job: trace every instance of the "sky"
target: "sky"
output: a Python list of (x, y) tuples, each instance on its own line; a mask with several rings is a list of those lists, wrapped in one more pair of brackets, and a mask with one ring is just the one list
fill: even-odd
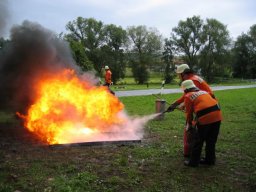
[(243, 33), (247, 33), (250, 27), (256, 23), (256, 0), (0, 0), (0, 35), (8, 39), (10, 29), (15, 25), (20, 25), (25, 20), (39, 23), (44, 27), (57, 33), (66, 32), (65, 26), (69, 21), (73, 21), (80, 16), (84, 18), (93, 18), (106, 24), (113, 24), (121, 26), (125, 29), (129, 26), (133, 26), (144, 25), (148, 27), (155, 27), (163, 36), (169, 38), (173, 27), (178, 26), (179, 21), (184, 20), (189, 17), (200, 16), (204, 21), (208, 18), (214, 18), (226, 25), (231, 37), (234, 39)]

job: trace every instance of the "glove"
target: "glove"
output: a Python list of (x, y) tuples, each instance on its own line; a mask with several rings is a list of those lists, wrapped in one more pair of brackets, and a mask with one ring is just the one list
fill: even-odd
[(174, 103), (172, 104), (168, 107), (166, 111), (169, 112), (175, 111), (174, 110), (177, 106), (179, 104)]

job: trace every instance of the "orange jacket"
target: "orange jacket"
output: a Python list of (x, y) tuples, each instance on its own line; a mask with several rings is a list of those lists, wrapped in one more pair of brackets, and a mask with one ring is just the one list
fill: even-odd
[(105, 74), (105, 82), (109, 84), (112, 82), (111, 78), (112, 74), (110, 70), (107, 70)]
[(192, 91), (184, 94), (184, 100), (186, 111), (186, 117), (187, 123), (192, 124), (193, 119), (193, 115), (194, 113), (197, 118), (197, 122), (202, 125), (213, 123), (222, 120), (222, 115), (217, 102), (212, 96), (205, 91)]
[[(193, 82), (196, 86), (197, 87), (201, 90), (208, 92), (213, 98), (214, 96), (213, 92), (210, 87), (202, 78), (198, 76), (193, 74), (189, 74), (185, 80), (184, 78), (184, 82), (186, 80), (192, 80)], [(184, 98), (185, 94), (183, 94), (183, 96), (176, 100), (175, 103), (180, 104), (183, 102), (184, 102)]]

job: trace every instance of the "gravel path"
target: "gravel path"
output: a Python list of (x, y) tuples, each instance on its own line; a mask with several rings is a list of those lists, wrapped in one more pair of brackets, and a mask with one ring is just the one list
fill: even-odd
[[(139, 90), (121, 91), (115, 91), (116, 96), (120, 97), (129, 96), (140, 96), (145, 95), (160, 94), (158, 93), (164, 94), (181, 93), (182, 93), (182, 91), (179, 87), (178, 89), (162, 89), (164, 90), (159, 89), (155, 89)], [(223, 90), (234, 89), (251, 88), (256, 88), (256, 84), (252, 84), (254, 85), (250, 85), (232, 86), (220, 86), (212, 87), (213, 92), (214, 91)]]

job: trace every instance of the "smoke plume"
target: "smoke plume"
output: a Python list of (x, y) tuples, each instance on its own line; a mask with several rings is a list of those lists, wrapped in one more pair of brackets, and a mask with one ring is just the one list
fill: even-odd
[(20, 111), (24, 113), (29, 105), (33, 102), (35, 91), (34, 91), (37, 80), (47, 75), (53, 74), (64, 67), (78, 70), (73, 61), (71, 53), (68, 47), (67, 43), (57, 38), (53, 32), (36, 23), (25, 21), (20, 25), (14, 26), (11, 30), (10, 43), (0, 60), (0, 108), (9, 109), (13, 111)]

